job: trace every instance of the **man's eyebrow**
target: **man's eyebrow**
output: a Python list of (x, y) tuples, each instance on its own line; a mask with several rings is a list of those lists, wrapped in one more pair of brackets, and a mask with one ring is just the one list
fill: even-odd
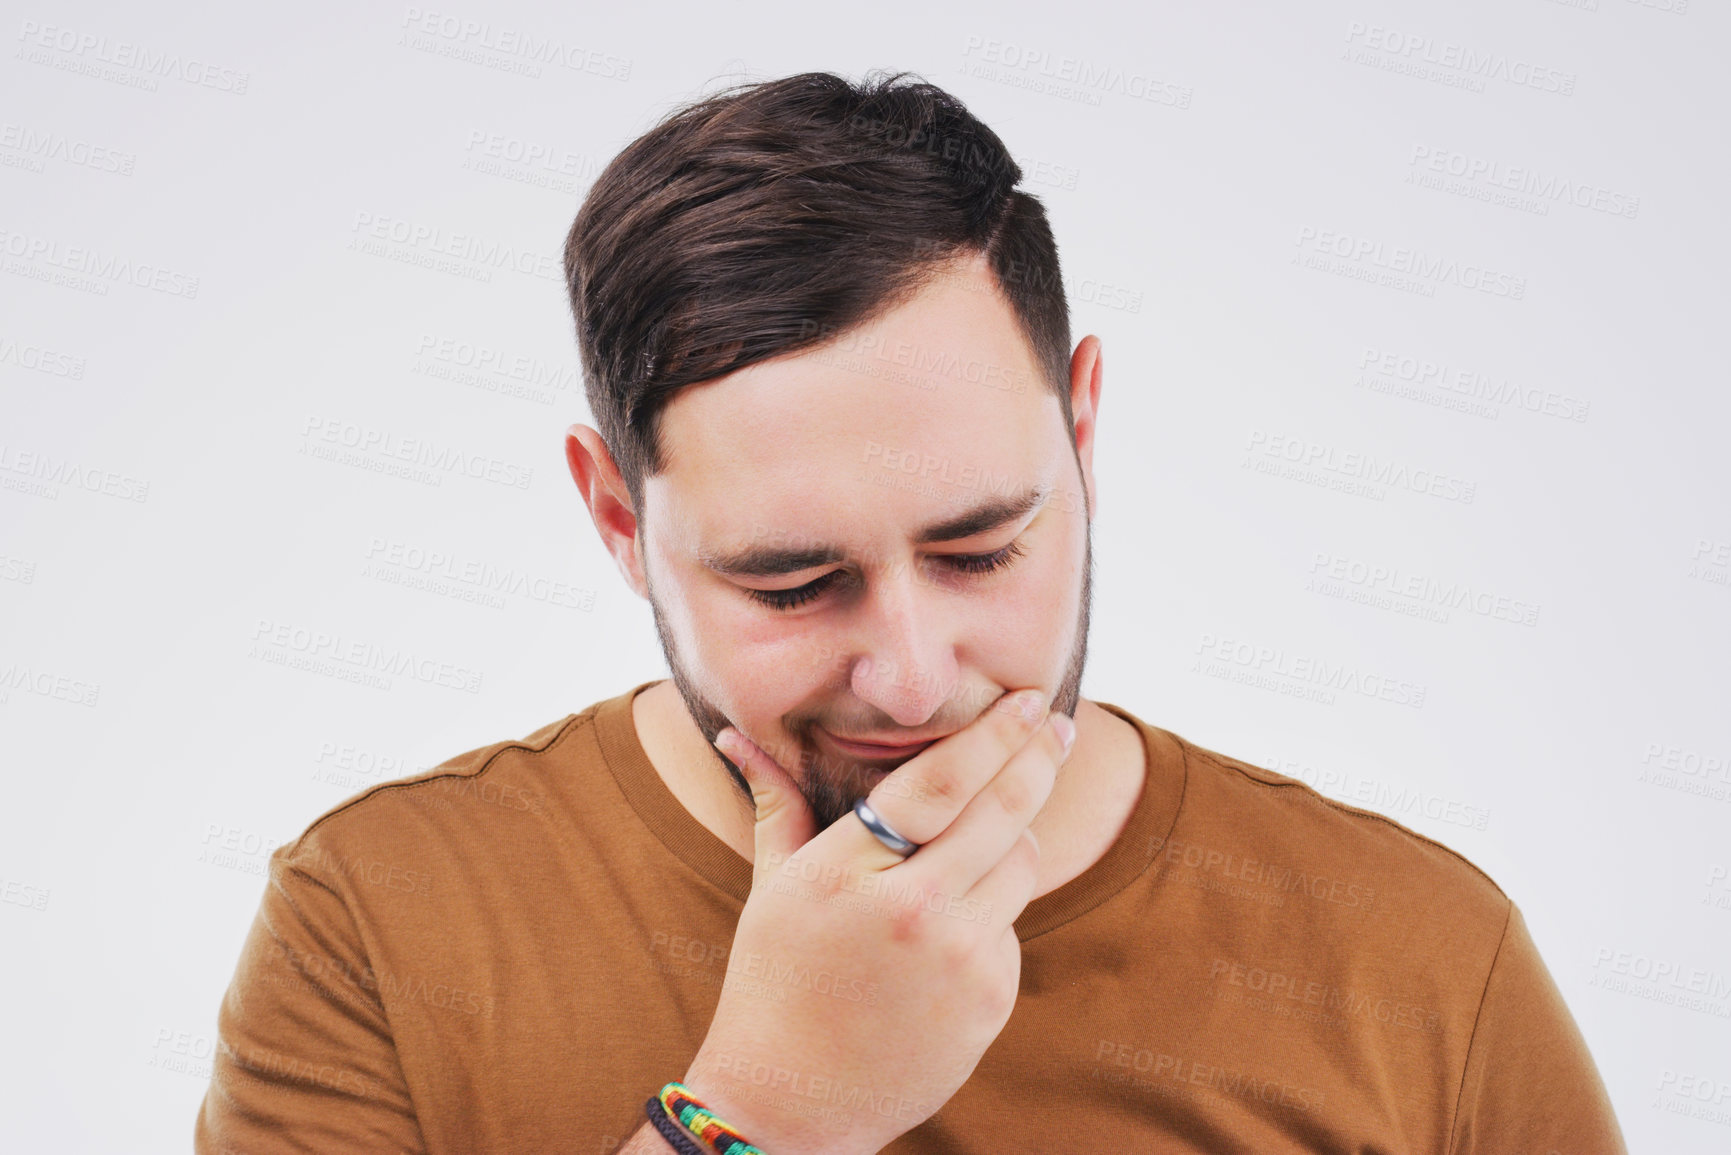
[[(779, 576), (845, 560), (846, 553), (839, 546), (817, 543), (799, 548), (753, 545), (731, 553), (700, 552), (698, 560), (706, 567), (724, 575), (744, 577), (770, 577)], [(1051, 492), (1050, 484), (1041, 484), (1016, 497), (994, 497), (964, 511), (923, 527), (914, 537), (915, 544), (929, 544), (962, 539), (986, 532), (1016, 521), (1033, 509), (1045, 503)]]

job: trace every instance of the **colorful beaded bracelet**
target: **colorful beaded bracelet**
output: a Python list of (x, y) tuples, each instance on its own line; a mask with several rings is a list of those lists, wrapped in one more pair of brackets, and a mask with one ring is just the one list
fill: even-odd
[(668, 1115), (660, 1099), (654, 1095), (645, 1100), (645, 1113), (649, 1121), (679, 1155), (706, 1155), (706, 1149), (701, 1146)]
[(691, 1133), (697, 1136), (717, 1155), (766, 1155), (763, 1151), (749, 1142), (737, 1131), (718, 1118), (680, 1082), (674, 1080), (663, 1087), (656, 1099), (668, 1115)]

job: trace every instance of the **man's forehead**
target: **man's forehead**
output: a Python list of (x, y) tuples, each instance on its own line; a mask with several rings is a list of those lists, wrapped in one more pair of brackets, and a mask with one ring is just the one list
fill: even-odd
[(1002, 436), (1007, 427), (1043, 416), (1042, 396), (1051, 397), (1024, 331), (982, 261), (964, 261), (945, 266), (916, 294), (856, 327), (835, 333), (816, 325), (821, 342), (679, 390), (662, 412), (663, 433), (672, 454), (702, 458), (717, 450), (731, 457), (777, 448), (814, 433), (876, 431), (869, 435), (906, 447), (937, 433), (971, 430), (973, 438)]
[[(932, 283), (901, 305), (824, 343), (680, 390), (661, 414), (668, 469), (645, 481), (669, 516), (659, 519), (677, 551), (710, 559), (716, 568), (796, 566), (789, 549), (805, 549), (807, 557), (975, 535), (1038, 507), (1059, 469), (1054, 453), (1067, 446), (1059, 401), (1035, 371), (1031, 351), (1012, 310), (998, 293), (979, 291), (978, 277), (991, 275), (977, 266)], [(779, 552), (780, 561), (765, 556), (762, 545)]]

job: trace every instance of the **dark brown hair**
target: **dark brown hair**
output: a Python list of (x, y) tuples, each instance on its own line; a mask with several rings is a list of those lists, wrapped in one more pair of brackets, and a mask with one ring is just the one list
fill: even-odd
[(661, 411), (681, 388), (838, 337), (909, 298), (956, 258), (984, 253), (1033, 353), (1039, 373), (1057, 397), (1074, 447), (1069, 391), (1070, 328), (1056, 245), (1041, 201), (1016, 187), (1023, 174), (998, 136), (946, 91), (904, 73), (870, 74), (858, 85), (830, 73), (812, 72), (728, 88), (675, 110), (621, 151), (596, 179), (565, 241), (564, 264), (589, 405), (641, 519), (643, 479), (666, 468), (659, 431)]

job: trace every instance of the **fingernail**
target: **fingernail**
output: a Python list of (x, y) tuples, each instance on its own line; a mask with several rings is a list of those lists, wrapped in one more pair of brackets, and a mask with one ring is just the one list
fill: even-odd
[(734, 756), (728, 745), (733, 737), (731, 729), (723, 729), (712, 744), (724, 755), (730, 758)]
[(1043, 704), (1043, 695), (1038, 690), (1023, 690), (1012, 696), (1005, 704), (1006, 711), (1028, 720), (1038, 720)]
[(1054, 728), (1063, 743), (1063, 748), (1066, 753), (1072, 748), (1076, 735), (1075, 724), (1071, 718), (1061, 713), (1054, 713), (1050, 716)]

